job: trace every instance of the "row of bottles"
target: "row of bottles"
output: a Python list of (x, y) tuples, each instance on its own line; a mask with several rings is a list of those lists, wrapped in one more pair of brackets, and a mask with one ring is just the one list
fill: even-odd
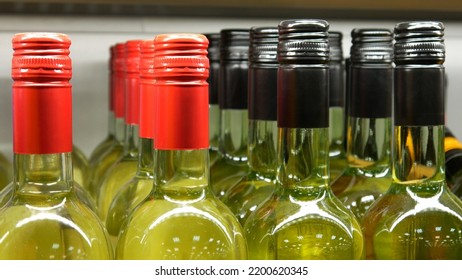
[[(250, 29), (226, 29), (217, 34), (158, 34), (154, 40), (131, 40), (111, 46), (109, 134), (91, 154), (83, 188), (74, 180), (71, 129), (71, 63), (68, 55), (70, 42), (66, 35), (39, 33), (18, 34), (13, 39), (14, 181), (0, 193), (0, 249), (0, 258), (15, 259), (262, 259), (461, 259), (462, 203), (446, 186), (444, 132), (444, 26), (437, 22), (414, 22), (397, 24), (394, 33), (384, 29), (353, 29), (350, 57), (344, 68), (341, 47), (342, 34), (329, 31), (329, 23), (323, 20), (284, 20), (276, 27), (254, 27)], [(462, 146), (446, 146), (449, 180), (454, 187), (458, 184), (457, 152)]]

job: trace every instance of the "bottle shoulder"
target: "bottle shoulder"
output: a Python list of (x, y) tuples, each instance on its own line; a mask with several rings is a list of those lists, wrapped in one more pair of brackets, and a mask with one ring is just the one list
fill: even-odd
[(237, 220), (226, 206), (213, 196), (206, 195), (202, 198), (191, 201), (184, 201), (180, 202), (162, 197), (151, 196), (134, 210), (122, 230), (117, 247), (117, 258), (122, 259), (241, 259), (246, 258), (247, 247), (243, 238), (242, 229)]
[(71, 192), (69, 194), (40, 197), (22, 197), (14, 194), (8, 202), (0, 209), (0, 234), (5, 237), (0, 242), (1, 249), (0, 259), (112, 259), (112, 250), (107, 238), (107, 234), (98, 217), (86, 205), (79, 201), (75, 194)]

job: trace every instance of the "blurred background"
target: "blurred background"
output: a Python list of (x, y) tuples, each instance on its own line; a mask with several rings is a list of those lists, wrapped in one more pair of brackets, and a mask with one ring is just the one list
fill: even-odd
[(342, 32), (344, 56), (348, 57), (350, 45), (350, 33), (353, 28), (365, 28), (369, 27), (393, 29), (396, 23), (404, 21), (421, 20), (440, 20), (446, 25), (446, 70), (448, 79), (447, 96), (447, 125), (459, 139), (462, 139), (462, 39), (462, 0), (435, 1), (431, 0), (403, 0), (381, 1), (359, 0), (223, 0), (219, 1), (203, 0), (188, 1), (162, 0), (47, 0), (40, 1), (28, 0), (0, 1), (0, 150), (8, 157), (12, 158), (11, 65), (12, 50), (11, 39), (15, 33), (38, 31), (67, 33), (72, 40), (71, 55), (73, 62), (73, 121), (74, 141), (88, 156), (94, 148), (107, 134), (108, 106), (108, 72), (109, 47), (113, 44), (131, 39), (149, 39), (160, 33), (181, 32), (207, 33), (220, 31), (225, 28), (249, 28), (253, 26), (276, 26), (283, 19), (315, 18), (328, 20), (330, 24), (330, 30)]

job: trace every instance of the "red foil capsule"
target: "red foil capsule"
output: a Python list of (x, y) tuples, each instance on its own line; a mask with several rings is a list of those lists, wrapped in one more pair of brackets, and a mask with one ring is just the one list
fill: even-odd
[(154, 74), (156, 81), (156, 92), (157, 108), (155, 113), (156, 131), (154, 144), (156, 149), (165, 150), (209, 149), (208, 90), (208, 84), (206, 80), (209, 75), (209, 61), (207, 57), (208, 40), (204, 35), (196, 34), (163, 34), (156, 36), (154, 43), (155, 47), (154, 68)]
[(51, 33), (21, 33), (14, 36), (12, 42), (14, 52), (12, 62), (12, 77), (14, 81), (12, 88), (13, 94), (13, 152), (19, 154), (44, 154), (72, 152), (72, 108), (71, 85), (69, 81), (72, 75), (72, 66), (69, 54), (70, 40), (65, 34)]
[(125, 123), (132, 125), (139, 125), (140, 103), (140, 79), (139, 72), (140, 50), (140, 45), (143, 40), (131, 40), (126, 42), (125, 47)]
[(115, 46), (111, 46), (110, 49), (109, 69), (110, 74), (109, 77), (109, 102), (109, 110), (110, 112), (114, 112), (115, 105), (114, 98), (114, 91), (115, 85), (114, 87), (115, 80), (115, 76), (114, 71), (115, 68), (114, 64), (115, 56)]
[(156, 106), (155, 105), (155, 89), (154, 66), (154, 40), (146, 40), (142, 42), (140, 50), (140, 64), (139, 68), (140, 78), (140, 112), (139, 135), (142, 138), (154, 139), (154, 114)]
[(124, 68), (125, 62), (125, 43), (118, 43), (115, 45), (114, 58), (114, 80), (113, 84), (114, 88), (114, 110), (116, 118), (124, 118), (125, 116), (125, 72)]

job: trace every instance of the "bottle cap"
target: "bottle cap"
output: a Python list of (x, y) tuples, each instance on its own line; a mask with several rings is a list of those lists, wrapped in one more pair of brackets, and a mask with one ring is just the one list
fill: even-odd
[(143, 40), (140, 46), (140, 57), (139, 66), (140, 78), (153, 78), (154, 68), (154, 50), (155, 52), (154, 44), (154, 40)]
[(329, 31), (328, 36), (329, 45), (330, 49), (329, 76), (329, 107), (339, 107), (343, 108), (345, 103), (344, 88), (344, 73), (345, 69), (343, 63), (343, 54), (342, 43), (343, 33), (336, 31)]
[(154, 40), (145, 40), (141, 43), (140, 52), (140, 115), (139, 136), (142, 138), (154, 139), (155, 133), (154, 134), (155, 125), (154, 116), (155, 118), (154, 112), (156, 108), (155, 104), (155, 90), (154, 67)]
[(125, 83), (124, 79), (125, 73), (124, 71), (125, 67), (125, 43), (117, 43), (114, 48), (114, 110), (116, 118), (125, 118)]
[(219, 46), (220, 42), (220, 33), (206, 33), (208, 34), (204, 34), (207, 38), (209, 42), (208, 51), (208, 57), (210, 62), (217, 61), (221, 60), (220, 59), (220, 50)]
[(249, 51), (249, 29), (225, 29), (220, 32), (221, 36), (220, 41), (220, 61), (219, 84), (218, 98), (220, 109), (224, 110), (228, 109), (243, 110), (248, 110), (248, 71), (249, 65), (248, 61)]
[(277, 63), (277, 57), (278, 35), (278, 31), (277, 27), (253, 27), (250, 31), (249, 61), (251, 63)]
[(328, 34), (328, 38), (330, 50), (330, 61), (343, 61), (343, 56), (342, 41), (343, 35), (341, 32), (335, 31), (329, 31)]
[(125, 47), (125, 43), (117, 43), (115, 46), (115, 53), (114, 66), (114, 70), (119, 72), (123, 72), (125, 68)]
[(156, 97), (157, 107), (155, 111), (155, 148), (161, 150), (176, 150), (209, 149), (209, 126), (208, 108), (209, 104), (207, 79), (209, 75), (209, 61), (207, 57), (208, 39), (202, 34), (162, 34), (155, 37), (154, 75), (156, 79)]
[(205, 35), (209, 41), (208, 54), (209, 61), (210, 65), (208, 82), (209, 84), (209, 104), (216, 105), (218, 104), (218, 93), (219, 83), (220, 61), (220, 50), (219, 46), (220, 40), (220, 33), (209, 33)]
[(385, 29), (353, 29), (351, 33), (352, 43), (350, 51), (350, 60), (351, 64), (349, 76), (350, 88), (348, 110), (348, 116), (359, 118), (391, 118), (392, 114), (393, 72), (392, 64), (393, 58), (393, 44), (392, 31)]
[(139, 72), (140, 52), (140, 47), (142, 40), (130, 40), (125, 43), (125, 66), (124, 70), (129, 73), (137, 73)]
[(327, 21), (314, 19), (304, 19), (300, 20), (287, 20), (280, 22), (279, 27), (278, 59), (279, 63), (278, 76), (277, 109), (278, 107), (277, 116), (278, 127), (283, 128), (325, 128), (329, 126), (329, 52), (328, 31), (329, 25)]
[(67, 35), (55, 33), (20, 33), (13, 36), (12, 45), (14, 50), (12, 63), (13, 93), (13, 149), (15, 154), (44, 154), (67, 153), (72, 151), (72, 100), (70, 79), (72, 75), (72, 67), (69, 48), (72, 42)]
[(115, 50), (115, 46), (110, 46), (110, 50), (109, 67), (109, 71), (110, 75), (109, 80), (109, 108), (110, 112), (114, 112), (115, 105), (114, 102), (114, 88), (115, 88), (114, 84), (115, 80), (114, 75), (114, 66)]
[(125, 73), (124, 77), (125, 81), (125, 123), (132, 125), (139, 125), (139, 107), (140, 77), (139, 72), (140, 52), (140, 48), (141, 40), (130, 40), (125, 43), (125, 67), (124, 69)]
[(248, 118), (252, 120), (260, 120), (277, 121), (277, 78), (278, 64), (277, 57), (278, 35), (278, 31), (277, 27), (253, 27), (250, 31), (249, 63), (248, 80)]
[(279, 36), (278, 57), (279, 63), (292, 63), (296, 61), (299, 63), (311, 63), (312, 61), (325, 62), (329, 62), (329, 50), (328, 33), (329, 25), (327, 21), (314, 19), (304, 19), (300, 20), (286, 20), (279, 23)]
[(387, 29), (353, 29), (351, 33), (352, 45), (350, 51), (351, 63), (391, 63), (393, 60), (393, 39), (392, 32)]
[(180, 34), (160, 34), (162, 35), (157, 35), (154, 41), (155, 47), (154, 72), (156, 78), (170, 76), (189, 76), (208, 77), (209, 63), (207, 56), (208, 40), (204, 35)]
[(71, 41), (67, 35), (58, 33), (33, 32), (35, 33), (19, 33), (13, 36), (12, 43), (14, 52), (12, 62), (12, 79), (18, 79), (35, 77), (57, 79), (65, 79), (70, 80), (72, 75), (72, 65), (71, 58), (69, 57)]
[(249, 29), (223, 29), (220, 33), (220, 60), (241, 60), (248, 61), (249, 41)]
[(420, 22), (406, 22), (398, 23), (395, 27), (395, 63), (400, 64), (404, 64), (419, 61), (419, 63), (442, 64), (445, 59), (444, 30), (444, 26), (442, 22), (426, 21)]

